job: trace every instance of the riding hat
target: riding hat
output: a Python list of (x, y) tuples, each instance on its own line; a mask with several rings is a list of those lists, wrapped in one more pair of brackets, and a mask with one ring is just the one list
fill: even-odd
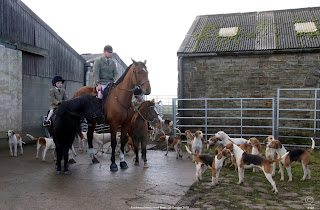
[(107, 51), (107, 52), (112, 53), (113, 51), (113, 50), (112, 46), (108, 45), (107, 44), (104, 48), (104, 52)]
[(55, 76), (52, 80), (52, 85), (55, 86), (55, 83), (59, 81), (62, 81), (63, 84), (65, 81), (61, 76)]

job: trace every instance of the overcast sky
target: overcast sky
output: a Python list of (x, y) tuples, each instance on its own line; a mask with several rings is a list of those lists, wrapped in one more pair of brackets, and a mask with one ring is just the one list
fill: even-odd
[(21, 0), (31, 9), (74, 49), (80, 54), (87, 53), (102, 53), (104, 46), (108, 44), (112, 45), (114, 50), (127, 65), (131, 64), (131, 58), (137, 61), (142, 61), (147, 60), (147, 65), (149, 72), (149, 77), (152, 89), (151, 95), (177, 95), (178, 74), (177, 67), (177, 51), (196, 16), (200, 15), (263, 11), (320, 6), (320, 0), (267, 0), (263, 1), (257, 0), (224, 0), (220, 1), (214, 0), (163, 0), (159, 1), (147, 0), (57, 0)]

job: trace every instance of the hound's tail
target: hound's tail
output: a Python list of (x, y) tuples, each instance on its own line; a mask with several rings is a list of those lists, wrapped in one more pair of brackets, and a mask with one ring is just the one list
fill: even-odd
[(32, 140), (38, 140), (40, 138), (36, 138), (29, 134), (26, 134), (26, 136), (27, 136)]
[(197, 157), (198, 155), (191, 152), (187, 146), (188, 145), (185, 145), (187, 152), (192, 155)]
[(181, 138), (181, 132), (178, 128), (174, 128), (179, 132), (179, 134), (178, 138)]
[(281, 160), (286, 158), (286, 157), (289, 153), (290, 152), (286, 152), (283, 156), (278, 159), (274, 160), (269, 160), (270, 163), (277, 162), (281, 161)]
[(311, 149), (306, 150), (307, 152), (311, 152), (315, 147), (315, 142), (313, 138), (311, 138), (312, 144), (312, 145)]

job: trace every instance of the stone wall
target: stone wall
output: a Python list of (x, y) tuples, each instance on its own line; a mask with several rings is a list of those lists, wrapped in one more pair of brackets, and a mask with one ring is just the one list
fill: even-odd
[[(319, 87), (320, 73), (320, 53), (298, 53), (294, 54), (275, 54), (253, 55), (224, 56), (202, 57), (183, 57), (183, 98), (276, 98), (277, 96), (277, 88), (315, 88)], [(208, 123), (212, 125), (240, 125), (236, 120), (209, 120)], [(315, 96), (313, 91), (304, 91), (297, 96), (295, 91), (286, 93), (285, 97), (297, 97), (306, 98)], [(307, 113), (291, 112), (287, 112), (285, 117), (302, 118), (313, 117), (314, 112)], [(236, 103), (221, 103), (221, 100), (210, 104), (210, 108), (221, 107), (225, 108), (240, 107)], [(314, 109), (314, 103), (311, 102), (301, 103), (289, 101), (291, 108), (295, 106), (298, 108), (307, 108)], [(239, 113), (231, 112), (211, 112), (211, 117), (235, 117)], [(222, 130), (226, 130), (231, 133), (239, 133), (237, 128), (230, 126), (230, 128), (220, 128), (210, 129), (212, 133)], [(255, 122), (249, 121), (245, 124), (259, 126), (264, 125), (269, 126), (271, 125), (260, 120)], [(257, 130), (247, 131), (250, 133), (270, 134), (271, 130)], [(193, 108), (198, 105), (194, 102), (184, 102), (184, 108)], [(199, 116), (195, 110), (190, 113), (185, 112), (179, 114), (182, 116)], [(193, 121), (188, 122), (184, 120), (183, 124), (203, 124), (199, 118), (199, 122)], [(309, 133), (298, 133), (296, 131), (294, 135), (313, 136)], [(304, 123), (304, 127), (312, 127), (314, 124), (307, 122), (299, 122)], [(245, 115), (251, 118), (255, 116), (255, 112), (251, 112)], [(294, 121), (280, 126), (292, 126), (290, 123), (298, 123)], [(267, 104), (262, 104), (257, 107), (270, 106)], [(180, 89), (177, 93), (180, 94)]]
[(231, 56), (201, 57), (183, 57), (184, 94), (183, 98), (226, 98), (230, 97), (234, 98), (249, 97), (275, 97), (277, 93), (277, 88), (292, 88), (317, 87), (320, 77), (320, 53), (301, 53), (299, 54), (278, 54), (256, 55)]
[(14, 50), (6, 48), (0, 44), (0, 108), (0, 139), (2, 139), (0, 142), (0, 148), (4, 145), (7, 147), (8, 146), (6, 141), (3, 140), (7, 138), (6, 134), (8, 130), (13, 130), (17, 132), (21, 132), (22, 128), (21, 124), (22, 120), (22, 59), (22, 55), (21, 51)]

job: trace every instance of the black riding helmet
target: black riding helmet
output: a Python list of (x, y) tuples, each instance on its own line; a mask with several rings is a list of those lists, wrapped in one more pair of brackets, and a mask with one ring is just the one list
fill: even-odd
[(61, 76), (55, 76), (52, 80), (52, 85), (55, 86), (55, 83), (59, 81), (62, 81), (63, 84), (65, 81)]

